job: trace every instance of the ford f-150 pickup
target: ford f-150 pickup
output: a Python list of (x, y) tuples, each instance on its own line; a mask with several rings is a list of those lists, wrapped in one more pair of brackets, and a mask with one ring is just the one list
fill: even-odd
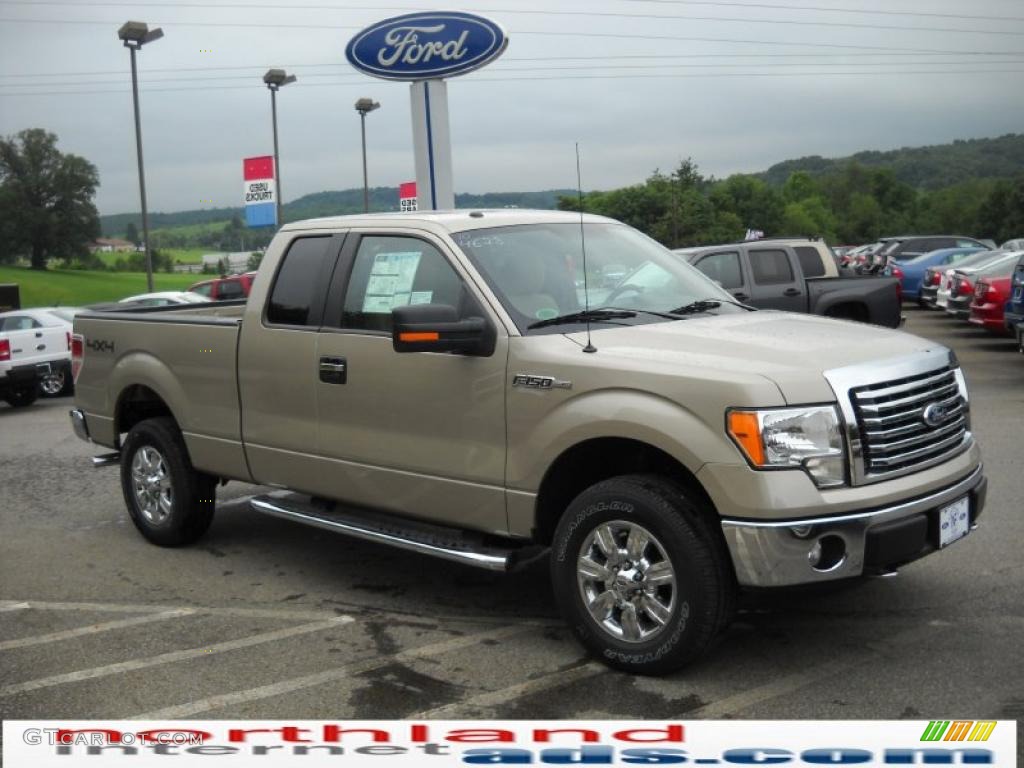
[(813, 584), (886, 573), (968, 536), (983, 509), (986, 483), (970, 425), (967, 383), (952, 351), (906, 333), (814, 316), (751, 309), (657, 243), (625, 225), (602, 217), (559, 212), (488, 210), (336, 217), (287, 224), (274, 236), (246, 302), (78, 314), (72, 343), (77, 405), (70, 416), (77, 435), (113, 450), (93, 460), (100, 465), (118, 463), (127, 512), (144, 537), (164, 547), (192, 543), (210, 526), (219, 481), (238, 480), (277, 488), (249, 502), (255, 511), (491, 570), (509, 570), (547, 557), (557, 602), (582, 645), (610, 665), (639, 673), (663, 674), (700, 656), (731, 619), (738, 589)]

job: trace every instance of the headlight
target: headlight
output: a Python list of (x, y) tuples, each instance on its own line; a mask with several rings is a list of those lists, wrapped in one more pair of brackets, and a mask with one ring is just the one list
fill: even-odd
[(835, 487), (846, 483), (845, 460), (840, 420), (834, 406), (810, 406), (812, 407), (762, 410), (730, 410), (727, 420), (729, 435), (756, 469), (783, 468), (803, 468), (819, 487)]

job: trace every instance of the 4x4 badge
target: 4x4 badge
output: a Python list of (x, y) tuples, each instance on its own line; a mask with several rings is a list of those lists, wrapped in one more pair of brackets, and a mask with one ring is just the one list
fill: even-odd
[(521, 387), (537, 389), (550, 389), (554, 388), (571, 389), (572, 385), (572, 381), (559, 380), (550, 376), (546, 376), (526, 374), (516, 374), (513, 379), (512, 384), (513, 387)]

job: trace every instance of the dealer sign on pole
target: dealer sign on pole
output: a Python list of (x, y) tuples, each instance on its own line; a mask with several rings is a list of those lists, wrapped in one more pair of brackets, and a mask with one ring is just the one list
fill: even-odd
[(346, 57), (355, 68), (369, 75), (390, 80), (411, 81), (411, 98), (418, 206), (422, 210), (452, 209), (454, 205), (446, 78), (466, 73), (484, 66), (499, 57), (507, 47), (508, 37), (500, 26), (487, 18), (462, 12), (418, 12), (391, 18), (370, 26), (353, 37), (346, 47)]
[(257, 227), (276, 226), (276, 188), (273, 156), (261, 156), (243, 159), (243, 175), (244, 179), (243, 190), (245, 206), (246, 222), (249, 227)]

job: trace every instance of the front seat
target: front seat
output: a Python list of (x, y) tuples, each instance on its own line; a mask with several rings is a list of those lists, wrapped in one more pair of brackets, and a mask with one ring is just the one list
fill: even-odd
[(503, 267), (504, 276), (503, 285), (509, 301), (517, 311), (531, 321), (546, 319), (563, 313), (558, 302), (548, 291), (547, 284), (548, 271), (545, 256), (532, 251), (527, 251), (510, 256)]

